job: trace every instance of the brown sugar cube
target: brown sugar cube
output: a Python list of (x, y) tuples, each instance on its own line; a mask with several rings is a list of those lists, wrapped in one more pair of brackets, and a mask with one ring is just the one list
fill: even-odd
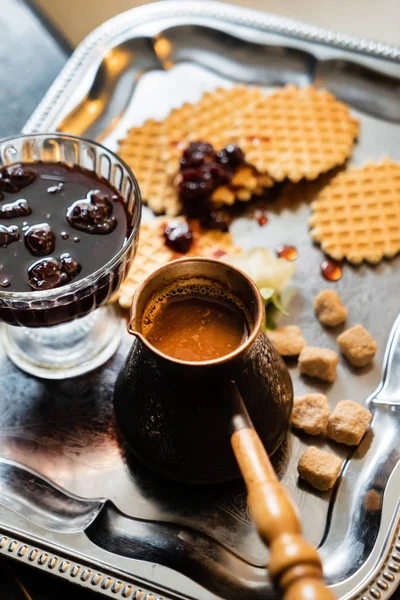
[(291, 420), (293, 426), (304, 431), (305, 432), (310, 435), (319, 435), (325, 431), (328, 423), (330, 413), (327, 398), (325, 395), (317, 393), (312, 393), (302, 396), (294, 398), (294, 402)]
[(363, 367), (369, 364), (373, 359), (377, 350), (377, 345), (367, 330), (360, 324), (344, 331), (337, 339), (340, 350), (347, 360), (355, 367)]
[(306, 342), (302, 335), (301, 329), (298, 326), (291, 325), (278, 328), (274, 330), (267, 330), (267, 336), (273, 344), (278, 352), (282, 356), (298, 356), (302, 350), (306, 346)]
[(328, 327), (333, 327), (337, 326), (345, 321), (349, 312), (342, 302), (338, 293), (334, 290), (324, 289), (316, 297), (314, 301), (314, 307), (317, 317), (322, 324)]
[(300, 477), (306, 481), (315, 488), (321, 491), (325, 491), (333, 487), (339, 475), (343, 462), (340, 458), (329, 452), (321, 450), (315, 447), (310, 447), (303, 453), (298, 465), (298, 470)]
[(340, 443), (351, 445), (358, 445), (365, 433), (372, 419), (372, 415), (369, 410), (350, 400), (342, 400), (337, 405), (329, 420), (327, 431), (328, 437)]
[(332, 350), (315, 347), (310, 347), (306, 346), (301, 352), (299, 358), (299, 368), (301, 373), (313, 377), (317, 378), (323, 381), (332, 382), (336, 379), (336, 370), (339, 359), (337, 353)]
[(375, 512), (382, 510), (383, 498), (383, 492), (375, 489), (370, 489), (366, 494), (363, 501), (363, 505), (364, 509), (368, 511)]

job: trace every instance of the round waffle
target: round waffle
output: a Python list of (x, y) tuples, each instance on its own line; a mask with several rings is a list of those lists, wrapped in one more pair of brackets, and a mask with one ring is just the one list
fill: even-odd
[(351, 154), (359, 129), (359, 122), (350, 115), (348, 107), (325, 90), (310, 87), (302, 88), (288, 86), (268, 96), (264, 96), (252, 109), (253, 117), (251, 121), (247, 121), (247, 134), (253, 141), (253, 145), (246, 148), (246, 160), (262, 173), (267, 172), (276, 181), (287, 179), (297, 182), (304, 178), (308, 180), (314, 180), (321, 174), (343, 163)]
[(219, 88), (212, 92), (206, 93), (196, 105), (186, 104), (172, 111), (165, 121), (165, 152), (166, 168), (171, 173), (176, 172), (179, 156), (183, 147), (190, 141), (201, 140), (208, 141), (218, 148), (230, 143), (238, 144), (245, 154), (246, 162), (251, 165), (260, 173), (268, 173), (274, 181), (290, 180), (296, 182), (304, 178), (311, 180), (336, 166), (343, 164), (350, 155), (359, 130), (359, 122), (350, 115), (349, 108), (325, 90), (318, 90), (311, 86), (304, 88), (288, 86), (268, 95), (259, 88), (238, 86), (228, 89)]
[(157, 214), (178, 215), (183, 211), (174, 181), (179, 169), (179, 159), (184, 148), (192, 141), (205, 141), (213, 144), (217, 149), (233, 143), (239, 146), (245, 154), (246, 165), (239, 168), (232, 182), (217, 189), (211, 198), (218, 205), (231, 205), (237, 200), (248, 201), (254, 195), (261, 194), (276, 181), (287, 179), (296, 182), (304, 178), (310, 180), (317, 178), (320, 174), (344, 163), (351, 153), (358, 130), (358, 121), (350, 116), (347, 106), (336, 100), (329, 92), (308, 87), (300, 89), (290, 85), (268, 96), (261, 88), (241, 86), (236, 86), (228, 89), (221, 88), (208, 92), (195, 104), (186, 104), (174, 110), (161, 122), (150, 120), (139, 127), (132, 128), (125, 139), (119, 141), (119, 154), (132, 168), (138, 179), (144, 201)]
[(345, 259), (354, 264), (359, 264), (364, 260), (373, 264), (380, 262), (383, 257), (392, 258), (400, 251), (400, 164), (385, 159), (378, 163), (368, 163), (362, 167), (353, 167), (337, 175), (318, 195), (312, 205), (312, 215), (309, 221), (312, 239), (321, 244), (322, 249), (335, 260)]
[(185, 104), (179, 108), (172, 110), (165, 120), (165, 150), (163, 154), (168, 172), (172, 174), (176, 173), (181, 153), (185, 146), (191, 141), (205, 141), (211, 143), (216, 148), (221, 148), (230, 143), (237, 143), (246, 155), (247, 146), (252, 146), (252, 140), (247, 137), (247, 130), (251, 123), (251, 115), (256, 105), (262, 101), (264, 94), (260, 88), (243, 86), (237, 86), (228, 89), (218, 88), (211, 92), (206, 92), (197, 104)]

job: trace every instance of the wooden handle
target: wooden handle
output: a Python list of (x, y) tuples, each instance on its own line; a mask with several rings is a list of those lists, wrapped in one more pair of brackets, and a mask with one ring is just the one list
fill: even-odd
[(282, 589), (284, 600), (334, 600), (335, 596), (324, 584), (321, 560), (315, 548), (302, 537), (300, 521), (296, 511), (285, 490), (278, 480), (262, 442), (253, 427), (235, 428), (231, 438), (232, 447), (248, 490), (248, 502), (251, 514), (263, 541), (270, 549), (269, 571), (273, 582)]

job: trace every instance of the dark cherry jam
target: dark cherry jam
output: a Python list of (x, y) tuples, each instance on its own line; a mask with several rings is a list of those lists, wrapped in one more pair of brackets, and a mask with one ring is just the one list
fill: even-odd
[(56, 244), (56, 238), (48, 223), (40, 223), (27, 228), (24, 235), (25, 244), (28, 250), (35, 256), (45, 256), (54, 252)]
[(60, 182), (55, 185), (53, 185), (47, 188), (47, 191), (52, 194), (55, 194), (63, 189), (63, 182)]
[(164, 233), (165, 244), (176, 253), (186, 254), (189, 250), (193, 242), (193, 234), (190, 226), (187, 221), (172, 221), (165, 226)]
[(229, 183), (238, 167), (243, 164), (245, 159), (242, 150), (233, 144), (229, 144), (224, 148), (217, 152), (210, 143), (201, 141), (191, 142), (183, 152), (180, 162), (180, 176), (178, 180), (178, 190), (185, 214), (190, 217), (197, 218), (207, 215), (210, 211), (210, 202), (212, 194), (219, 186)]
[(0, 191), (3, 197), (0, 206), (0, 285), (8, 291), (23, 292), (52, 289), (83, 278), (98, 270), (112, 259), (121, 249), (130, 233), (125, 203), (118, 193), (106, 180), (87, 170), (58, 163), (38, 163), (16, 164), (0, 169)]
[(65, 253), (58, 259), (51, 257), (42, 259), (32, 264), (28, 269), (29, 281), (30, 287), (35, 290), (49, 290), (63, 285), (70, 282), (72, 278), (79, 274), (81, 267), (79, 263), (69, 254)]
[(8, 226), (0, 224), (0, 248), (5, 248), (14, 241), (18, 241), (19, 237), (19, 227), (12, 225)]
[(12, 202), (2, 204), (0, 207), (0, 220), (5, 219), (13, 219), (15, 218), (29, 216), (32, 212), (30, 207), (26, 199), (20, 199)]
[(201, 226), (205, 229), (212, 230), (216, 230), (224, 232), (228, 232), (229, 228), (230, 220), (228, 215), (223, 211), (212, 210), (209, 214), (202, 217), (200, 221)]
[(21, 190), (32, 183), (36, 178), (36, 171), (29, 166), (31, 165), (14, 164), (0, 169), (0, 191), (3, 192), (16, 193), (21, 192)]
[(102, 234), (102, 235), (111, 233), (117, 226), (117, 220), (113, 213), (113, 205), (111, 200), (104, 194), (97, 190), (90, 190), (85, 198), (76, 201), (68, 208), (66, 216), (69, 223), (75, 229), (89, 233)]
[(216, 153), (216, 158), (217, 162), (221, 164), (225, 169), (229, 171), (233, 171), (239, 166), (244, 163), (244, 154), (242, 150), (238, 147), (232, 144), (228, 144), (225, 148)]

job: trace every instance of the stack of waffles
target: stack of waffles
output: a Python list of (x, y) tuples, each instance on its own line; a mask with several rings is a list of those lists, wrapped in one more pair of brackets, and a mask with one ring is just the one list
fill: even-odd
[(246, 164), (238, 169), (229, 185), (218, 188), (211, 199), (218, 205), (232, 205), (236, 200), (247, 201), (254, 195), (260, 195), (268, 188), (286, 179), (297, 182), (304, 178), (310, 180), (331, 169), (344, 163), (351, 153), (358, 133), (358, 121), (351, 116), (348, 107), (326, 91), (309, 87), (301, 89), (293, 86), (288, 86), (270, 95), (255, 87), (236, 86), (230, 89), (220, 89), (205, 93), (197, 104), (186, 104), (174, 110), (161, 122), (148, 120), (141, 126), (130, 129), (126, 138), (120, 141), (118, 153), (133, 169), (139, 182), (144, 202), (157, 214), (166, 214), (171, 217), (182, 213), (182, 208), (177, 189), (174, 183), (179, 167), (179, 159), (184, 148), (192, 141), (204, 140), (219, 149), (229, 144), (236, 144), (244, 152)]
[[(180, 156), (191, 142), (204, 141), (212, 144), (217, 151), (232, 143), (244, 152), (245, 161), (235, 172), (229, 183), (215, 188), (210, 199), (214, 207), (226, 207), (238, 202), (245, 202), (264, 193), (278, 183), (288, 181), (294, 184), (304, 180), (312, 181), (335, 168), (343, 165), (350, 156), (359, 133), (359, 122), (350, 113), (349, 108), (326, 90), (310, 87), (300, 88), (289, 85), (270, 94), (258, 87), (238, 86), (206, 92), (197, 103), (184, 105), (171, 111), (163, 121), (148, 120), (143, 125), (130, 129), (126, 137), (119, 142), (118, 153), (132, 168), (138, 180), (144, 201), (156, 215), (166, 215), (142, 226), (138, 252), (130, 273), (119, 293), (119, 303), (125, 307), (129, 305), (134, 291), (139, 283), (156, 268), (178, 256), (164, 244), (163, 230), (168, 220), (182, 214), (183, 209), (177, 186)], [(341, 172), (322, 189), (313, 203), (310, 224), (311, 237), (332, 258), (358, 264), (364, 260), (375, 264), (384, 257), (391, 258), (400, 251), (400, 165), (388, 159), (375, 163), (369, 163), (362, 167), (353, 167)], [(239, 252), (229, 233), (197, 229), (195, 242), (188, 255), (193, 256), (218, 257), (225, 253)]]

